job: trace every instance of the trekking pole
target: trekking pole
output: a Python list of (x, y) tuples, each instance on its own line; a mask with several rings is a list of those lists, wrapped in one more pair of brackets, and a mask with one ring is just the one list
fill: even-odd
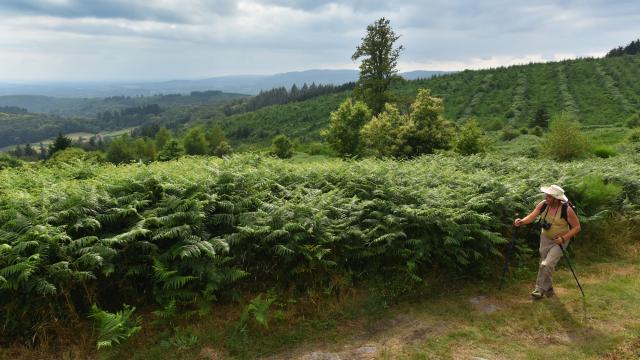
[(582, 294), (583, 298), (585, 298), (585, 295), (581, 285), (576, 275), (571, 262), (569, 258), (567, 253), (562, 245), (558, 245), (561, 249), (569, 267), (571, 271)]
[(508, 246), (504, 264), (503, 268), (502, 277), (498, 289), (501, 290), (504, 284), (505, 278), (508, 271), (509, 262), (514, 250), (515, 245), (517, 237), (517, 230), (518, 228), (514, 226), (512, 230), (512, 239)]

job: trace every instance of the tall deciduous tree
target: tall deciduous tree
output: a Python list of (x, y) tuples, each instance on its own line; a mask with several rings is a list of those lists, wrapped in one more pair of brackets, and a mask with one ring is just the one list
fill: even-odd
[(397, 62), (400, 53), (403, 49), (402, 45), (394, 49), (394, 43), (398, 40), (400, 36), (395, 34), (390, 25), (390, 21), (384, 17), (379, 19), (367, 27), (367, 35), (362, 39), (362, 43), (357, 47), (355, 52), (352, 56), (353, 61), (363, 58), (360, 68), (360, 75), (358, 83), (356, 87), (356, 93), (360, 95), (375, 114), (381, 113), (388, 99), (387, 90), (392, 80), (397, 74)]
[(346, 99), (337, 110), (331, 113), (329, 128), (322, 133), (334, 150), (341, 156), (351, 156), (359, 154), (360, 140), (360, 131), (363, 125), (371, 119), (372, 115), (371, 111), (364, 102), (356, 101), (354, 104), (351, 99)]

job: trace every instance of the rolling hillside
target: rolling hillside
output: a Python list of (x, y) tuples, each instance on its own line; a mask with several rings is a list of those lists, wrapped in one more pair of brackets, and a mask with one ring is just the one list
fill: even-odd
[[(571, 112), (585, 125), (604, 125), (621, 124), (630, 116), (640, 110), (640, 55), (598, 59), (581, 59), (558, 62), (532, 64), (476, 71), (467, 71), (421, 80), (405, 81), (394, 84), (392, 91), (394, 98), (406, 108), (413, 100), (419, 88), (430, 88), (433, 94), (444, 99), (445, 116), (454, 121), (463, 122), (472, 117), (476, 117), (484, 128), (500, 128), (505, 125), (519, 127), (527, 125), (538, 108), (543, 107), (552, 115), (562, 112)], [(350, 92), (314, 98), (306, 101), (268, 107), (257, 111), (216, 120), (235, 143), (268, 142), (276, 133), (283, 133), (301, 141), (320, 140), (320, 130), (328, 126), (328, 116)]]

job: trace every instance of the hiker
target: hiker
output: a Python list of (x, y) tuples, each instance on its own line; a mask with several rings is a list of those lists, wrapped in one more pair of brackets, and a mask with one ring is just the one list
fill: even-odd
[(568, 246), (571, 239), (581, 230), (580, 223), (574, 210), (564, 193), (564, 191), (559, 185), (552, 185), (548, 187), (541, 187), (540, 190), (545, 194), (545, 198), (542, 202), (538, 203), (532, 212), (522, 219), (518, 218), (514, 220), (514, 226), (519, 227), (525, 224), (531, 224), (540, 214), (541, 218), (540, 223), (542, 228), (541, 232), (539, 249), (541, 260), (535, 288), (531, 295), (535, 299), (541, 299), (545, 294), (549, 297), (554, 295), (552, 283), (552, 275), (555, 268), (563, 253), (562, 249), (557, 244), (565, 248)]

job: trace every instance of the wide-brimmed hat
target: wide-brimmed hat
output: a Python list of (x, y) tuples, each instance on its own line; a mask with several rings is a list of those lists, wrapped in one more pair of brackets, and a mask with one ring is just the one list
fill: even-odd
[(560, 186), (556, 185), (552, 185), (548, 187), (541, 186), (540, 189), (543, 193), (547, 194), (559, 200), (565, 201), (565, 203), (569, 199), (565, 196), (564, 191)]

